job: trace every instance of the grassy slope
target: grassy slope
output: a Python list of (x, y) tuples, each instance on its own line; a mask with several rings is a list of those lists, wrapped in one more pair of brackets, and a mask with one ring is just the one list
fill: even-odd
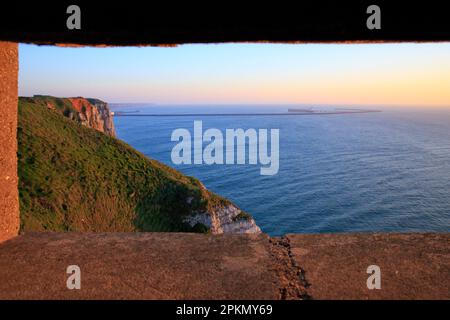
[[(204, 210), (213, 205), (226, 204), (226, 200), (202, 189), (198, 180), (183, 175), (177, 171), (156, 161), (149, 159), (126, 144), (92, 129), (84, 127), (54, 111), (30, 99), (21, 98), (19, 102), (18, 144), (20, 209), (21, 213), (21, 230), (84, 231), (117, 231), (206, 231), (204, 226), (198, 225), (193, 229), (182, 222), (182, 217), (197, 210)], [(64, 100), (59, 102), (62, 108), (71, 107), (64, 105)], [(193, 196), (193, 200), (188, 204), (186, 199)]]

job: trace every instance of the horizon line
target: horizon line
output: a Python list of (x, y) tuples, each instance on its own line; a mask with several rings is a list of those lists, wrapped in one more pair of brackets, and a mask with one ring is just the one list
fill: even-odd
[(307, 106), (311, 107), (320, 106), (327, 106), (334, 107), (338, 106), (357, 107), (423, 107), (446, 108), (450, 108), (450, 104), (443, 105), (431, 104), (394, 104), (396, 103), (388, 104), (368, 104), (360, 103), (362, 104), (348, 103), (282, 103), (241, 103), (237, 102), (229, 103), (210, 103), (206, 102), (196, 103), (168, 103), (146, 102), (109, 102), (105, 100), (108, 104), (125, 105), (138, 105), (161, 106), (161, 107), (168, 106), (212, 106), (272, 106)]
[(49, 96), (57, 98), (75, 98), (79, 97), (87, 99), (99, 99), (111, 105), (115, 104), (118, 105), (147, 105), (164, 107), (165, 106), (177, 106), (181, 107), (196, 106), (265, 106), (270, 107), (281, 106), (306, 106), (313, 107), (318, 106), (342, 107), (340, 106), (353, 107), (398, 107), (421, 108), (445, 108), (450, 109), (450, 104), (442, 105), (444, 104), (419, 104), (387, 103), (380, 104), (370, 103), (359, 103), (361, 104), (353, 103), (307, 103), (303, 102), (281, 103), (255, 103), (249, 102), (215, 103), (201, 102), (197, 103), (193, 102), (183, 103), (170, 103), (148, 102), (110, 102), (106, 99), (90, 96), (85, 96), (81, 95), (75, 96), (57, 96), (49, 94), (34, 94), (32, 95), (19, 95), (18, 98), (32, 98), (35, 96)]

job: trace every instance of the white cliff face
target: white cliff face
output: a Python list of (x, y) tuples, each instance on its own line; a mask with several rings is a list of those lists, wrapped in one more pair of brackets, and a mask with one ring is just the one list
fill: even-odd
[(71, 102), (74, 109), (72, 112), (65, 114), (65, 116), (80, 123), (80, 124), (104, 133), (110, 136), (115, 136), (115, 130), (111, 113), (108, 107), (107, 103), (97, 99), (88, 99), (79, 97), (81, 98), (67, 98)]
[(98, 130), (103, 132), (106, 134), (114, 137), (115, 135), (115, 130), (111, 113), (108, 107), (107, 103), (99, 102), (98, 102), (94, 104), (96, 110), (95, 115), (96, 113), (96, 119), (95, 121), (100, 124), (99, 125), (101, 128)]
[[(211, 206), (206, 210), (202, 212), (196, 212), (184, 218), (184, 222), (188, 223), (192, 227), (198, 223), (202, 224), (210, 230), (212, 234), (236, 233), (237, 234), (258, 234), (262, 232), (256, 224), (254, 220), (250, 215), (243, 212), (237, 207), (228, 201), (227, 203), (221, 204), (216, 204)], [(200, 187), (203, 192), (208, 192), (205, 186), (200, 181)], [(185, 202), (191, 203), (194, 198), (188, 198)]]
[(248, 233), (256, 234), (261, 232), (260, 228), (256, 224), (252, 217), (244, 213), (234, 205), (230, 204), (225, 206), (212, 208), (207, 212), (203, 212), (192, 215), (185, 218), (185, 222), (189, 223), (192, 227), (199, 222), (210, 229), (212, 234), (235, 233), (239, 234)]

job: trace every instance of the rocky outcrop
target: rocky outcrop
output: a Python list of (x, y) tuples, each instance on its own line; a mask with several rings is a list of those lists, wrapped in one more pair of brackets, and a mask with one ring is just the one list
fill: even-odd
[[(209, 205), (205, 211), (195, 213), (185, 217), (184, 222), (188, 223), (192, 227), (198, 224), (204, 225), (212, 234), (234, 233), (241, 234), (258, 234), (262, 232), (256, 224), (251, 215), (241, 210), (232, 203), (224, 199), (223, 200)], [(201, 184), (204, 194), (209, 193), (205, 187)], [(187, 198), (187, 202), (191, 201)], [(206, 194), (205, 197), (209, 197)]]
[(260, 233), (261, 231), (259, 227), (256, 224), (253, 218), (249, 214), (245, 213), (235, 206), (230, 203), (228, 206), (215, 208), (211, 213), (212, 221), (211, 227), (211, 231), (213, 234), (230, 233)]
[(60, 113), (66, 117), (79, 123), (84, 126), (91, 128), (104, 133), (107, 135), (115, 137), (115, 130), (112, 115), (107, 103), (101, 100), (97, 99), (79, 97), (65, 98), (61, 98), (44, 95), (35, 95), (32, 97), (21, 97), (20, 100), (26, 102), (40, 104), (46, 106), (47, 108)]
[(72, 104), (75, 110), (75, 112), (67, 114), (67, 116), (77, 121), (86, 126), (97, 130), (111, 136), (115, 136), (115, 130), (113, 122), (111, 113), (106, 102), (104, 102), (98, 99), (87, 99), (78, 97), (80, 98), (67, 98)]
[(210, 230), (212, 234), (235, 233), (241, 234), (248, 233), (261, 233), (260, 229), (256, 224), (253, 218), (249, 215), (243, 212), (238, 208), (231, 204), (224, 207), (218, 207), (211, 209), (206, 212), (202, 212), (185, 217), (185, 222), (189, 223), (192, 227), (199, 223), (204, 225)]

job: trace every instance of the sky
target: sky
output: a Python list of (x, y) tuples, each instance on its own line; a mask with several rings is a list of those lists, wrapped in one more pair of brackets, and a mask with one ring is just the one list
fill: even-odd
[(290, 44), (243, 43), (237, 44), (184, 45), (176, 47), (122, 47), (96, 48), (88, 47), (72, 48), (21, 44), (19, 48), (19, 96), (46, 94), (61, 97), (79, 96), (98, 98), (111, 103), (200, 104), (311, 104), (425, 106), (450, 107), (450, 43), (409, 44)]

